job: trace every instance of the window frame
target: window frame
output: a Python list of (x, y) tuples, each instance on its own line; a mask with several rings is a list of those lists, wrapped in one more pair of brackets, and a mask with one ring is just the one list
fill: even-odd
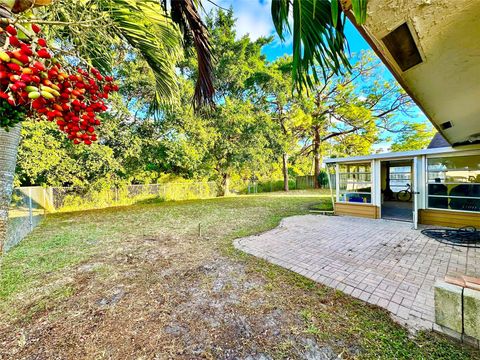
[[(446, 154), (433, 154), (426, 156), (425, 167), (425, 208), (429, 210), (438, 211), (447, 211), (461, 213), (480, 214), (480, 208), (478, 211), (470, 210), (461, 210), (457, 209), (443, 208), (433, 207), (429, 206), (429, 197), (438, 198), (444, 198), (449, 199), (453, 198), (460, 199), (465, 199), (480, 200), (480, 197), (474, 196), (476, 197), (455, 196), (445, 195), (429, 195), (429, 185), (435, 184), (452, 185), (474, 185), (480, 187), (480, 183), (460, 182), (445, 182), (435, 183), (430, 181), (429, 176), (429, 160), (433, 159), (453, 157), (465, 157), (480, 156), (480, 153), (448, 153)], [(449, 170), (458, 170), (456, 169), (446, 169)], [(449, 201), (448, 202), (448, 206), (450, 206)]]
[[(344, 204), (365, 205), (373, 205), (374, 199), (373, 200), (374, 192), (374, 183), (373, 179), (374, 175), (374, 165), (373, 161), (367, 161), (357, 161), (351, 162), (337, 163), (336, 170), (336, 202)], [(369, 184), (370, 192), (364, 192), (341, 190), (341, 181), (340, 179), (342, 174), (370, 174), (370, 181), (359, 181), (359, 183), (365, 184)], [(361, 195), (369, 195), (369, 202), (350, 202), (352, 201), (341, 200), (341, 196), (349, 193)], [(355, 172), (341, 172), (340, 169), (341, 166), (360, 166), (362, 165), (370, 167), (368, 172), (359, 171)]]

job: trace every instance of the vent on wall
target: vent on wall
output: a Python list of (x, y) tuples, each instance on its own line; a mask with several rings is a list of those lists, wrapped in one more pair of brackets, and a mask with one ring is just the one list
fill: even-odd
[(420, 53), (407, 23), (404, 23), (383, 38), (382, 40), (390, 53), (402, 71), (405, 71), (422, 62), (422, 59)]
[(452, 127), (453, 126), (451, 122), (450, 121), (446, 121), (448, 122), (445, 122), (441, 124), (440, 125), (440, 126), (442, 130), (446, 130)]

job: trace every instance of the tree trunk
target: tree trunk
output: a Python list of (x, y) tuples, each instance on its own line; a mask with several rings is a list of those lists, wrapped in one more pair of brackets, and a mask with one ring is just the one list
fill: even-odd
[(8, 209), (10, 205), (13, 188), (13, 184), (18, 148), (21, 135), (20, 136), (21, 125), (17, 124), (14, 128), (11, 128), (8, 132), (0, 128), (0, 256), (3, 252), (3, 247), (5, 243), (7, 234)]
[(283, 173), (284, 187), (284, 191), (288, 192), (289, 190), (289, 186), (288, 167), (288, 154), (284, 153), (282, 158), (283, 162), (283, 167), (282, 169)]
[[(8, 212), (11, 200), (13, 189), (13, 182), (17, 157), (18, 147), (20, 136), (21, 125), (17, 124), (14, 128), (10, 128), (8, 132), (1, 128), (0, 129), (0, 258), (3, 253), (3, 249), (7, 238), (7, 232)], [(0, 1), (0, 16), (3, 18), (12, 18), (11, 7), (14, 4), (6, 4), (2, 1)], [(5, 32), (4, 31), (0, 37), (2, 45), (5, 41)], [(0, 27), (5, 28), (7, 24), (3, 23)]]
[(314, 159), (314, 187), (316, 189), (320, 189), (319, 178), (321, 167), (321, 154), (320, 152), (321, 148), (320, 137), (320, 133), (318, 128), (315, 128), (314, 131), (313, 147)]
[(221, 178), (220, 185), (220, 196), (225, 196), (229, 195), (230, 191), (229, 192), (230, 177), (228, 173), (224, 173)]

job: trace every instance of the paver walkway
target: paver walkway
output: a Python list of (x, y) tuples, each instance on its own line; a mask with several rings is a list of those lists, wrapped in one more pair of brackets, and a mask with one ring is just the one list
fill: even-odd
[(262, 234), (235, 240), (235, 246), (241, 250), (296, 272), (325, 285), (332, 287), (352, 296), (387, 309), (391, 312), (396, 320), (415, 330), (428, 328), (432, 328), (434, 320), (433, 286), (436, 279), (442, 279), (447, 272), (457, 271), (469, 274), (480, 274), (480, 249), (457, 247), (442, 244), (421, 234), (420, 230), (412, 230), (411, 224), (394, 221), (365, 219), (348, 217), (306, 215), (287, 218), (275, 229)]

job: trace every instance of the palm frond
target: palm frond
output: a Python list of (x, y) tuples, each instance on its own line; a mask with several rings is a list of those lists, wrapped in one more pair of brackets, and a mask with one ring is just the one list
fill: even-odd
[(212, 105), (215, 91), (212, 77), (213, 73), (212, 62), (213, 57), (209, 37), (208, 31), (199, 15), (198, 8), (201, 4), (199, 0), (171, 0), (171, 12), (172, 20), (179, 24), (181, 29), (187, 37), (191, 37), (193, 41), (197, 55), (198, 71), (198, 76), (195, 88), (194, 99), (194, 106), (198, 108), (204, 105)]
[(157, 1), (151, 0), (110, 0), (110, 12), (113, 22), (123, 38), (135, 49), (139, 52), (149, 65), (155, 75), (156, 85), (156, 92), (154, 101), (151, 109), (156, 112), (161, 104), (171, 103), (177, 93), (177, 80), (175, 70), (175, 65), (181, 54), (180, 34), (177, 28), (167, 16)]
[[(293, 65), (292, 70), (295, 87), (300, 91), (304, 88), (310, 88), (319, 81), (318, 67), (324, 75), (330, 70), (337, 74), (341, 73), (342, 69), (350, 69), (350, 65), (346, 54), (348, 47), (344, 32), (345, 28), (345, 16), (338, 0), (272, 0), (272, 17), (277, 33), (283, 41), (286, 37), (285, 30), (293, 36)], [(366, 6), (367, 0), (352, 0), (352, 8), (358, 23), (364, 23), (366, 16)], [(293, 15), (293, 21), (290, 25), (291, 15)]]

